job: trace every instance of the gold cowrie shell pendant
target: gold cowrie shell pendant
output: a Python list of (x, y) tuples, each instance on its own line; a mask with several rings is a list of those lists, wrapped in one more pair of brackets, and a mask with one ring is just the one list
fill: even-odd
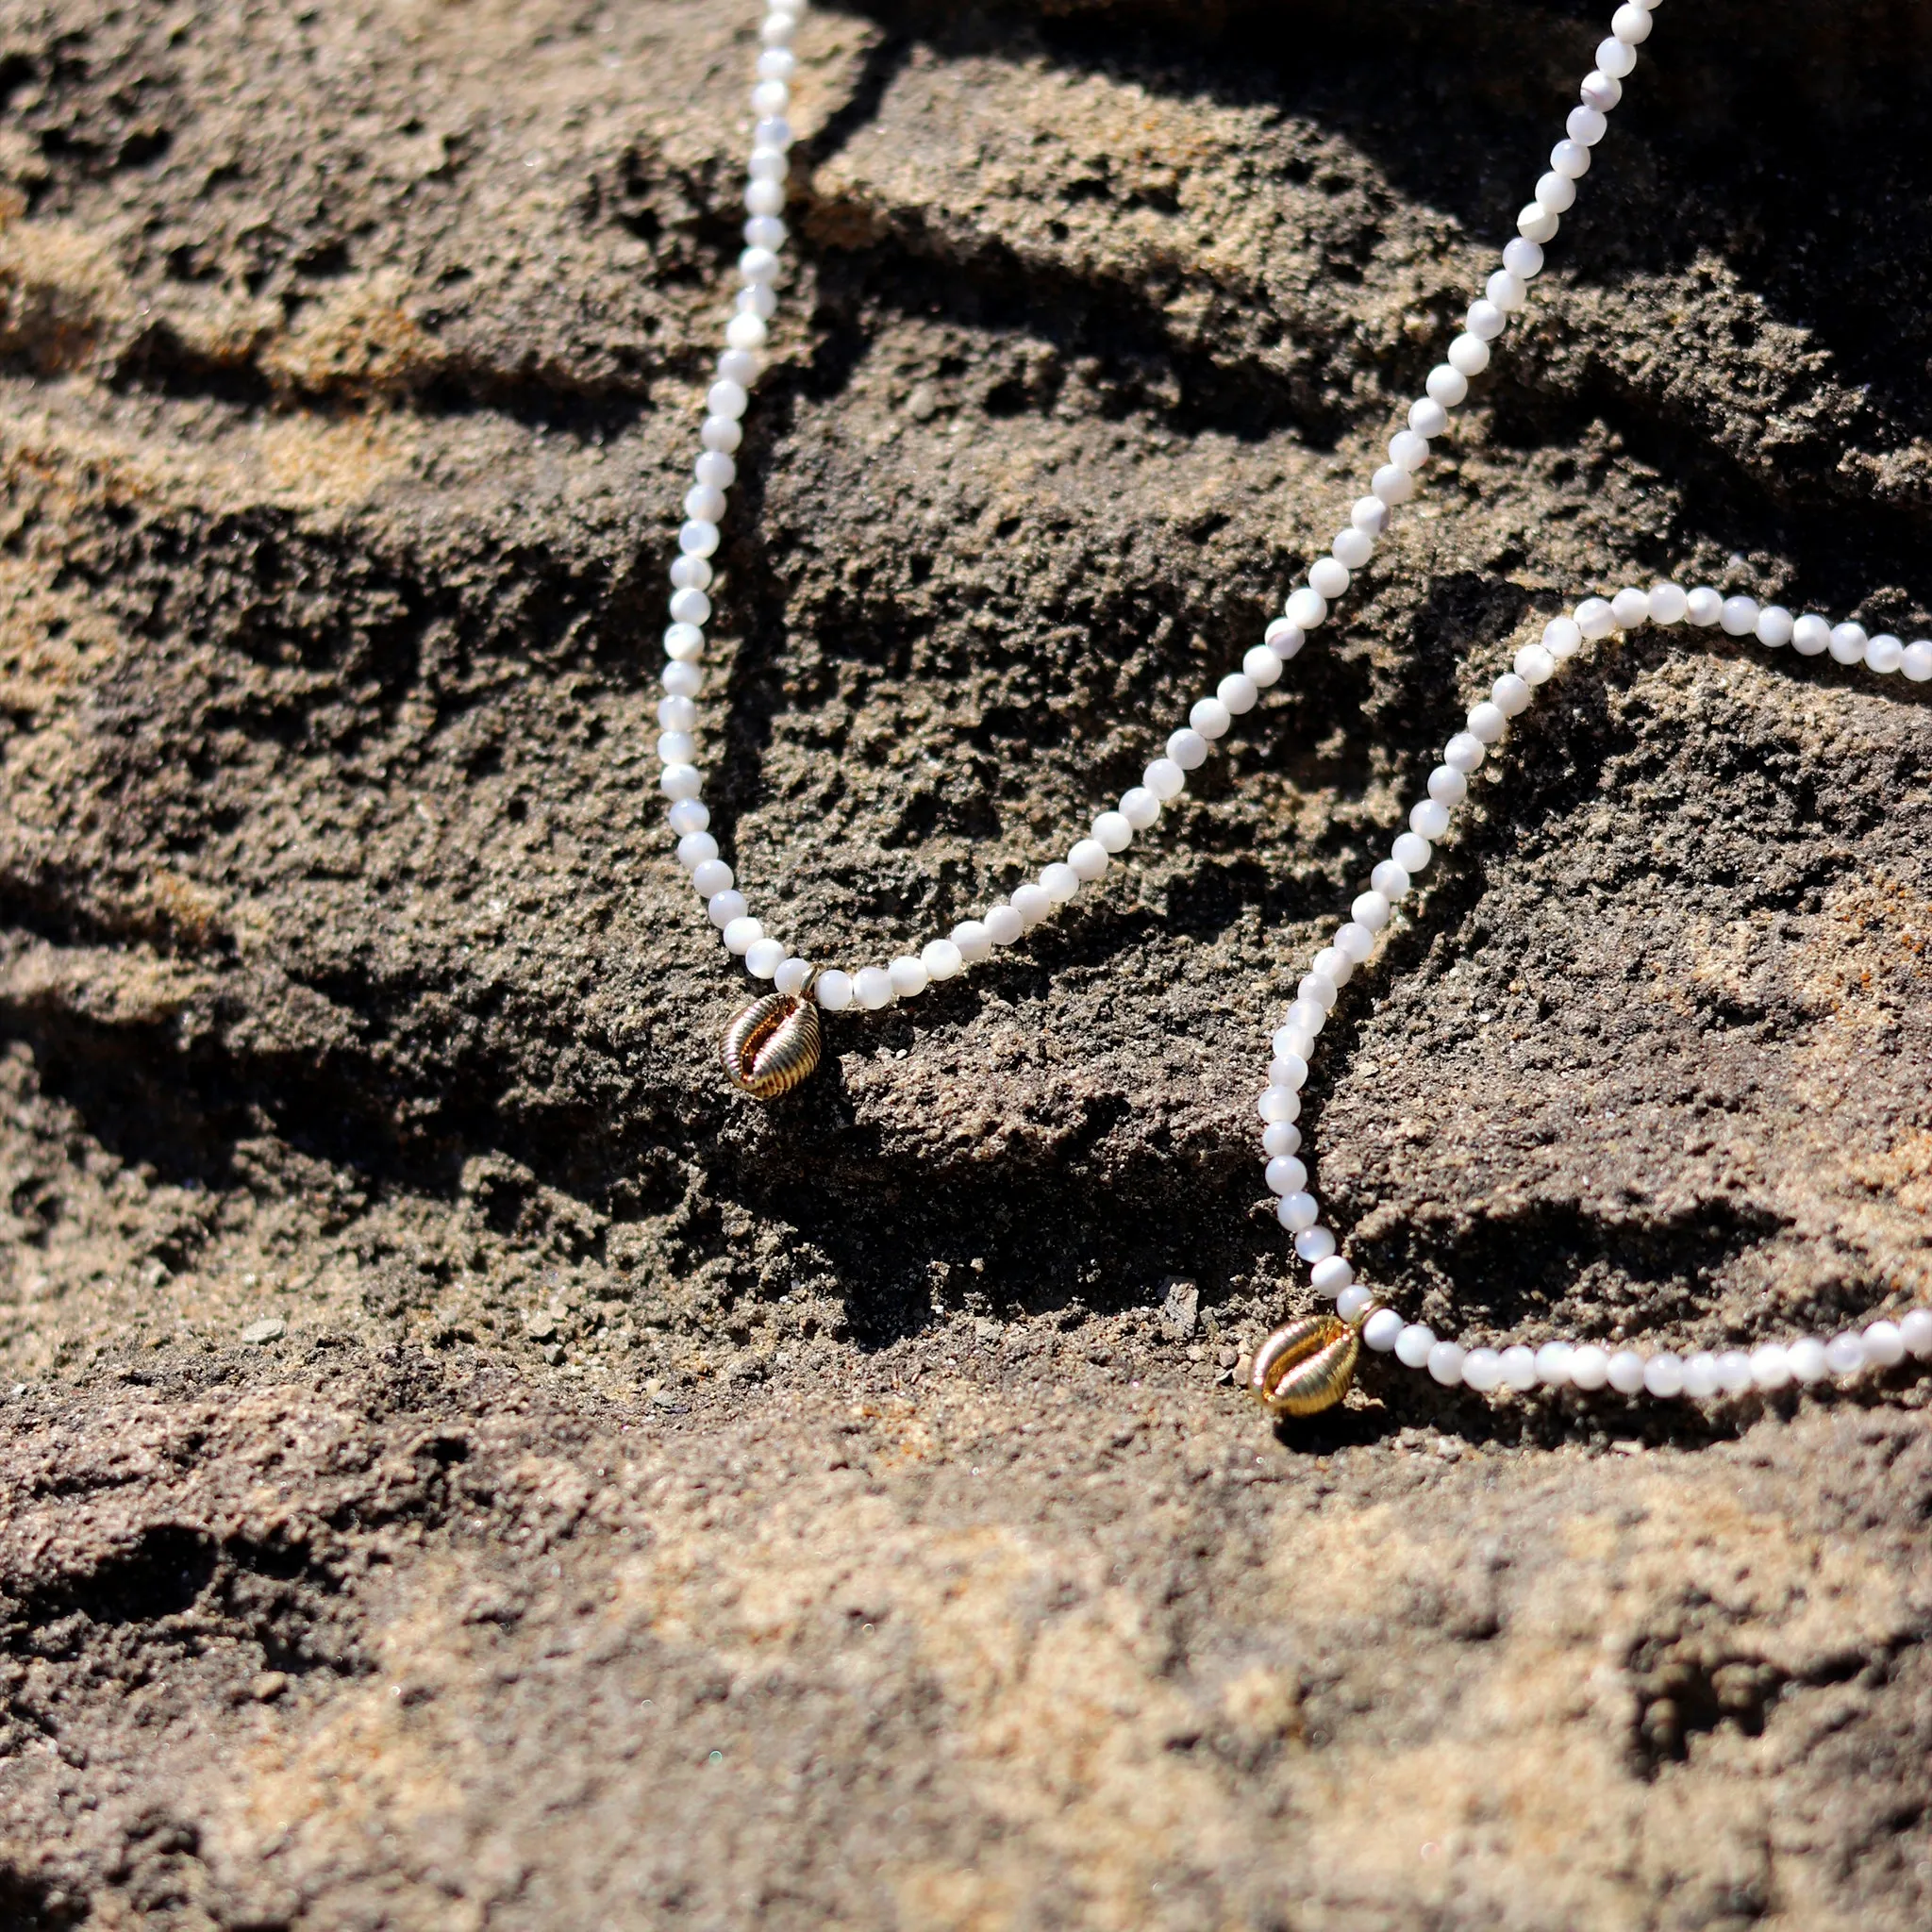
[(817, 1005), (809, 998), (774, 992), (759, 999), (734, 1018), (724, 1038), (720, 1053), (727, 1076), (738, 1090), (763, 1101), (772, 1101), (803, 1082), (819, 1064), (822, 1043)]
[(1341, 1401), (1351, 1385), (1359, 1351), (1358, 1332), (1335, 1315), (1322, 1314), (1300, 1318), (1274, 1330), (1256, 1351), (1248, 1380), (1249, 1392), (1275, 1416), (1306, 1417), (1325, 1410)]

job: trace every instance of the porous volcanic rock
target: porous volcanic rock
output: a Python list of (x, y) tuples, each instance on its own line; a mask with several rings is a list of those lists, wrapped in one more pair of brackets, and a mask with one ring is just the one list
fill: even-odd
[[(1917, 636), (1932, 595), (1932, 4), (1667, 5), (1531, 305), (1352, 600), (1160, 824), (1071, 909), (991, 964), (876, 1019), (834, 1018), (821, 1074), (769, 1109), (724, 1087), (714, 1042), (746, 991), (667, 853), (653, 754), (664, 575), (735, 249), (754, 11), (653, 0), (383, 0), (349, 7), (0, 3), (0, 1213), (1, 1924), (189, 1932), (741, 1927), (1918, 1931), (1932, 1921), (1932, 1430), (1914, 1374), (1696, 1410), (1545, 1394), (1486, 1400), (1372, 1364), (1344, 1409), (1276, 1432), (1238, 1395), (1241, 1357), (1307, 1294), (1260, 1189), (1253, 1103), (1274, 1019), (1468, 703), (1559, 606), (1666, 570)], [(1074, 5), (815, 11), (799, 32), (792, 269), (721, 555), (706, 758), (721, 840), (769, 927), (820, 958), (883, 958), (946, 927), (1065, 849), (1324, 547), (1525, 198), (1608, 11), (1549, 0)], [(1317, 1182), (1375, 1285), (1445, 1332), (1724, 1346), (1932, 1296), (1932, 708), (1925, 689), (1700, 633), (1647, 633), (1589, 651), (1512, 736), (1376, 963), (1346, 990), (1306, 1098)]]

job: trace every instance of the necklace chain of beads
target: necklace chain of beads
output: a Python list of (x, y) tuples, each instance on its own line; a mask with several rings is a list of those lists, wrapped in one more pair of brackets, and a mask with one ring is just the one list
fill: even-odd
[[(1503, 257), (1341, 530), (1236, 670), (1199, 699), (1142, 775), (1060, 859), (916, 953), (850, 971), (811, 962), (765, 932), (716, 846), (695, 758), (712, 567), (750, 392), (761, 373), (784, 248), (791, 41), (807, 0), (769, 0), (750, 99), (755, 117), (738, 294), (711, 386), (672, 576), (658, 750), (676, 855), (728, 952), (773, 990), (738, 1017), (723, 1041), (725, 1071), (740, 1089), (769, 1101), (808, 1077), (821, 1057), (820, 1011), (879, 1010), (991, 957), (1073, 899), (1159, 819), (1239, 716), (1252, 710), (1367, 565), (1393, 513), (1414, 496), (1432, 449), (1527, 296), (1651, 30), (1658, 0), (1629, 0), (1620, 8)], [(1315, 1290), (1335, 1310), (1290, 1322), (1263, 1341), (1249, 1365), (1249, 1390), (1278, 1416), (1316, 1413), (1347, 1392), (1363, 1344), (1446, 1385), (1486, 1391), (1543, 1386), (1699, 1398), (1807, 1383), (1932, 1356), (1932, 1311), (1917, 1308), (1825, 1341), (1815, 1338), (1685, 1357), (1557, 1340), (1539, 1347), (1466, 1348), (1400, 1316), (1358, 1281), (1320, 1216), (1296, 1121), (1314, 1045), (1344, 985), (1367, 961), (1510, 724), (1587, 644), (1648, 625), (1701, 626), (1922, 683), (1932, 678), (1932, 640), (1911, 641), (1702, 588), (1664, 582), (1584, 600), (1523, 649), (1445, 746), (1422, 800), (1327, 945), (1317, 952), (1278, 1032), (1259, 1109), (1268, 1189)]]

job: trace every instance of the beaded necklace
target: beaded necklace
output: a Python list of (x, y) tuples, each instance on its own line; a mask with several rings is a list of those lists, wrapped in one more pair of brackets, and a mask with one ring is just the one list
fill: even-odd
[[(721, 1047), (726, 1074), (741, 1091), (770, 1102), (808, 1078), (822, 1055), (821, 1012), (882, 1009), (1008, 948), (1091, 883), (1179, 796), (1237, 717), (1253, 709), (1368, 563), (1394, 511), (1412, 498), (1431, 450), (1519, 309), (1602, 139), (1661, 0), (1629, 0), (1618, 7), (1564, 131), (1488, 283), (1333, 543), (1235, 670), (1197, 702), (1143, 774), (1057, 863), (917, 952), (849, 972), (794, 955), (753, 916), (711, 835), (694, 753), (712, 567), (751, 388), (760, 375), (784, 248), (791, 41), (807, 0), (768, 0), (750, 102), (756, 116), (738, 296), (710, 388), (672, 581), (658, 749), (676, 854), (728, 951), (772, 989), (733, 1020)], [(1310, 1056), (1343, 987), (1367, 961), (1508, 726), (1588, 644), (1649, 625), (1698, 626), (1919, 682), (1932, 679), (1932, 641), (1914, 641), (1668, 581), (1583, 600), (1524, 648), (1448, 742), (1407, 824), (1307, 973), (1274, 1041), (1267, 1085), (1258, 1100), (1267, 1186), (1315, 1291), (1335, 1307), (1281, 1325), (1255, 1352), (1245, 1374), (1250, 1392), (1275, 1416), (1308, 1416), (1340, 1402), (1351, 1384), (1363, 1345), (1448, 1386), (1486, 1392), (1545, 1387), (1699, 1399), (1856, 1374), (1932, 1355), (1932, 1310), (1915, 1308), (1826, 1341), (1811, 1337), (1688, 1357), (1558, 1340), (1538, 1347), (1466, 1348), (1404, 1318), (1359, 1281), (1321, 1218), (1297, 1123)]]

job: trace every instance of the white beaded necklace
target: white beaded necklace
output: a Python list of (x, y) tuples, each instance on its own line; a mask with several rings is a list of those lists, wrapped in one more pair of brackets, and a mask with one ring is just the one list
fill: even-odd
[[(1142, 777), (1058, 861), (988, 910), (910, 954), (852, 972), (815, 965), (763, 932), (711, 837), (694, 750), (711, 569), (750, 390), (760, 374), (787, 230), (781, 218), (792, 130), (785, 118), (794, 60), (789, 45), (807, 0), (769, 0), (750, 101), (756, 119), (738, 295), (707, 409), (672, 581), (658, 749), (677, 855), (729, 952), (774, 989), (737, 1018), (723, 1042), (726, 1073), (741, 1090), (769, 1101), (808, 1076), (821, 1054), (820, 1011), (879, 1010), (1008, 947), (1092, 881), (1178, 796), (1236, 717), (1252, 709), (1367, 564), (1394, 510), (1414, 496), (1419, 473), (1527, 293), (1634, 67), (1660, 0), (1632, 0), (1618, 8), (1560, 140), (1488, 283), (1342, 530), (1237, 670), (1197, 702)], [(1286, 1323), (1256, 1350), (1247, 1375), (1250, 1391), (1275, 1415), (1307, 1416), (1342, 1399), (1364, 1344), (1441, 1383), (1484, 1392), (1545, 1387), (1699, 1398), (1818, 1381), (1932, 1356), (1932, 1310), (1916, 1308), (1825, 1341), (1813, 1338), (1685, 1357), (1557, 1340), (1539, 1347), (1466, 1348), (1402, 1317), (1358, 1282), (1319, 1213), (1296, 1122), (1313, 1047), (1344, 985), (1369, 958), (1508, 724), (1587, 643), (1649, 625), (1692, 625), (1921, 682), (1932, 679), (1932, 641), (1910, 641), (1705, 589), (1663, 583), (1584, 600), (1524, 649), (1446, 745), (1421, 801), (1328, 945), (1317, 953), (1279, 1031), (1259, 1108), (1268, 1187), (1314, 1287), (1336, 1309)]]

